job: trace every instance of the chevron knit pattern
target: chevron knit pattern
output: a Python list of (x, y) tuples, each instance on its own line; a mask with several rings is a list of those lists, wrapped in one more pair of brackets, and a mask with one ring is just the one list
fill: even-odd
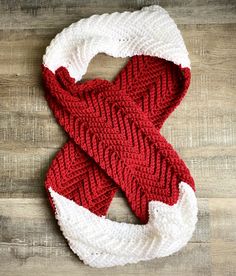
[[(45, 54), (42, 69), (47, 101), (58, 122), (70, 136), (68, 141), (54, 159), (48, 171), (45, 184), (51, 204), (63, 233), (73, 251), (87, 264), (97, 267), (105, 267), (147, 260), (172, 254), (184, 246), (191, 237), (197, 220), (197, 207), (194, 182), (186, 165), (173, 148), (160, 133), (161, 127), (170, 114), (182, 100), (188, 89), (191, 75), (187, 51), (184, 45), (181, 35), (173, 21), (163, 9), (157, 6), (145, 7), (140, 11), (98, 15), (82, 20), (66, 29), (52, 41)], [(112, 82), (102, 79), (96, 79), (85, 82), (80, 81), (90, 61), (99, 52), (104, 52), (115, 57), (131, 56), (130, 60)], [(143, 225), (135, 225), (114, 222), (105, 218), (113, 197), (119, 189), (123, 192), (132, 210)], [(165, 31), (174, 32), (171, 36)], [(145, 25), (147, 30), (143, 31)]]

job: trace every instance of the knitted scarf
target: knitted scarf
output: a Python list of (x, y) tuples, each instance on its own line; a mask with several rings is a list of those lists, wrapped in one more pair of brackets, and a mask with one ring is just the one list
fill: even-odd
[[(170, 114), (182, 100), (188, 89), (191, 75), (188, 54), (181, 35), (175, 24), (166, 11), (158, 6), (150, 6), (139, 11), (96, 15), (73, 24), (56, 36), (47, 49), (42, 67), (46, 99), (57, 121), (68, 134), (69, 139), (53, 160), (46, 177), (45, 185), (49, 196), (50, 202), (62, 231), (71, 248), (86, 264), (96, 267), (107, 267), (167, 256), (177, 251), (185, 245), (191, 237), (197, 220), (197, 207), (194, 182), (187, 167), (177, 153), (160, 132), (161, 127)], [(84, 82), (80, 81), (91, 59), (100, 51), (115, 57), (130, 57), (129, 61), (113, 81), (98, 78)], [(105, 217), (112, 200), (119, 189), (123, 192), (133, 212), (139, 219), (141, 224), (137, 225), (112, 221)]]

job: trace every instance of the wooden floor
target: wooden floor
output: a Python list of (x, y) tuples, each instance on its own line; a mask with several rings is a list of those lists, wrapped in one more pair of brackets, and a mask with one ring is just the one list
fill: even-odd
[[(0, 276), (33, 275), (68, 275), (73, 276), (94, 275), (172, 275), (236, 275), (236, 122), (236, 8), (235, 1), (220, 0), (210, 1), (199, 0), (185, 1), (180, 0), (172, 1), (124, 1), (120, 0), (82, 1), (51, 1), (34, 0), (30, 1), (0, 1), (0, 194)], [(49, 207), (44, 188), (44, 177), (50, 162), (55, 154), (66, 140), (66, 136), (56, 123), (44, 99), (41, 82), (40, 67), (45, 48), (56, 34), (71, 23), (95, 13), (129, 10), (133, 10), (156, 2), (163, 6), (175, 20), (182, 32), (192, 61), (192, 83), (188, 94), (182, 103), (167, 121), (162, 130), (164, 135), (173, 145), (188, 165), (196, 181), (199, 210), (199, 220), (196, 231), (191, 241), (183, 250), (172, 256), (138, 264), (106, 269), (93, 269), (86, 266), (71, 252), (61, 234)], [(97, 76), (112, 79), (126, 61), (109, 57), (100, 54), (91, 63), (86, 78)], [(121, 196), (116, 196), (108, 213), (111, 219), (131, 222), (135, 220)]]

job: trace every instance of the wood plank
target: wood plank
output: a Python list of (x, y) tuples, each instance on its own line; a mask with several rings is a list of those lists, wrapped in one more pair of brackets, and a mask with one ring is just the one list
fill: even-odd
[(234, 243), (236, 247), (236, 202), (235, 198), (225, 200), (224, 198), (218, 198), (216, 199), (210, 199), (209, 202), (209, 207), (211, 215), (211, 222), (212, 240), (217, 241), (234, 242)]
[(0, 151), (0, 160), (2, 165), (1, 168), (2, 172), (0, 184), (0, 191), (1, 197), (45, 197), (44, 184), (44, 180), (49, 164), (55, 153), (55, 150), (51, 149), (38, 149), (33, 151), (22, 147), (22, 150), (13, 147), (10, 151)]
[(36, 273), (37, 276), (56, 275), (67, 275), (76, 276), (99, 275), (110, 276), (111, 274), (116, 276), (120, 275), (132, 275), (169, 276), (173, 275), (180, 276), (211, 276), (210, 268), (209, 245), (196, 243), (198, 244), (190, 244), (186, 247), (177, 255), (175, 255), (158, 260), (143, 262), (133, 265), (120, 266), (112, 268), (97, 269), (86, 266), (79, 261), (78, 259), (69, 249), (55, 248), (50, 248), (31, 246), (23, 246), (21, 247), (14, 245), (1, 246), (0, 251), (1, 260), (0, 273), (5, 276), (22, 276), (20, 275), (31, 276)]
[(142, 0), (126, 1), (119, 0), (115, 1), (104, 0), (100, 1), (93, 0), (85, 1), (78, 1), (74, 0), (66, 1), (44, 1), (33, 0), (29, 1), (1, 1), (0, 6), (0, 28), (8, 29), (15, 28), (20, 29), (37, 28), (52, 28), (57, 27), (62, 28), (80, 19), (95, 14), (93, 13), (100, 14), (106, 12), (111, 13), (111, 12), (128, 10), (132, 11), (148, 5), (159, 4), (168, 11), (178, 24), (194, 24), (227, 23), (236, 23), (236, 5), (234, 0), (228, 0), (227, 4), (222, 0), (208, 1), (200, 0), (202, 1), (195, 0), (183, 3), (181, 0), (172, 1), (164, 0), (161, 1), (157, 0), (146, 1)]
[[(221, 275), (228, 276), (232, 276), (236, 275), (236, 242), (232, 243), (233, 242), (214, 242), (211, 244), (212, 266), (212, 275), (217, 276), (223, 276)], [(234, 230), (235, 232), (235, 228), (234, 226)]]
[(227, 276), (236, 275), (236, 212), (236, 199), (230, 199), (226, 200), (223, 198), (216, 199), (210, 199), (208, 207), (209, 207), (210, 218), (211, 232), (211, 241), (212, 269), (212, 274), (218, 276), (225, 275)]

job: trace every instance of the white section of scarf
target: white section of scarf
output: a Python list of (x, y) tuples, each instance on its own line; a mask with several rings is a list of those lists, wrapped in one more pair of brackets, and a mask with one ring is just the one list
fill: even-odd
[(142, 260), (149, 260), (154, 258), (167, 256), (181, 249), (189, 240), (192, 236), (197, 220), (197, 214), (198, 210), (196, 197), (194, 191), (188, 184), (181, 182), (179, 185), (180, 192), (178, 202), (172, 206), (166, 204), (158, 201), (153, 201), (149, 202), (149, 220), (147, 224), (143, 225), (137, 225), (112, 221), (103, 217), (100, 217), (94, 214), (87, 209), (64, 197), (56, 192), (51, 188), (49, 190), (53, 200), (56, 210), (56, 216), (59, 225), (72, 250), (76, 254), (87, 264), (93, 267), (108, 267), (130, 263), (136, 263)]
[(186, 48), (181, 34), (174, 21), (164, 9), (156, 5), (145, 7), (138, 11), (106, 14), (98, 15), (94, 15), (88, 18), (82, 19), (66, 28), (53, 39), (47, 48), (43, 60), (43, 64), (53, 72), (57, 69), (62, 66), (66, 67), (71, 77), (75, 78), (78, 82), (86, 72), (89, 63), (93, 57), (99, 53), (105, 53), (114, 57), (131, 57), (135, 55), (145, 55), (156, 56), (172, 62), (183, 67), (190, 67), (190, 62)]

